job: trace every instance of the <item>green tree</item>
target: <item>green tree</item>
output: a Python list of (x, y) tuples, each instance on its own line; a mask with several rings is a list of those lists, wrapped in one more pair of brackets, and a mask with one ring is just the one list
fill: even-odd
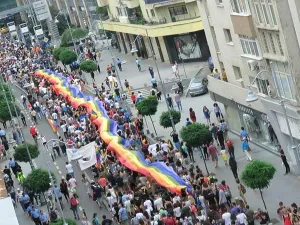
[(76, 29), (70, 28), (72, 29), (66, 29), (63, 33), (61, 37), (61, 46), (69, 46), (69, 44), (73, 45), (72, 40), (72, 36), (74, 41), (82, 38), (86, 37), (89, 31), (86, 29), (78, 28), (74, 28)]
[[(3, 122), (9, 121), (12, 120), (11, 116), (9, 112), (9, 108), (8, 108), (6, 100), (3, 99), (3, 97), (0, 101), (0, 121)], [(12, 116), (15, 117), (18, 115), (19, 115), (20, 111), (19, 107), (11, 101), (8, 101), (10, 109), (11, 109)], [(15, 105), (17, 111), (17, 115), (14, 109), (14, 105)], [(7, 97), (8, 99), (8, 96)]]
[[(56, 222), (50, 222), (50, 225), (64, 225), (63, 221), (64, 220), (60, 219)], [(66, 221), (68, 225), (77, 225), (77, 224), (74, 220), (67, 218), (66, 217)]]
[[(35, 169), (25, 178), (24, 183), (24, 187), (28, 189), (28, 190), (32, 190), (36, 192), (37, 193), (43, 193), (47, 191), (50, 187), (51, 179), (50, 181), (49, 175), (47, 170), (39, 169)], [(51, 173), (52, 178), (55, 180), (55, 177), (53, 173)]]
[[(12, 100), (9, 86), (6, 84), (0, 81), (1, 85), (0, 86), (1, 87), (0, 94), (0, 100), (5, 100), (5, 97), (3, 92), (2, 87), (4, 88), (6, 97), (8, 101), (11, 101)], [(13, 96), (13, 100), (15, 100), (14, 98)]]
[(270, 184), (270, 183), (274, 176), (276, 171), (276, 169), (272, 164), (262, 161), (258, 160), (254, 160), (246, 165), (241, 175), (241, 179), (244, 183), (246, 187), (250, 187), (249, 188), (254, 190), (258, 189), (260, 193), (265, 209), (267, 210), (266, 204), (264, 199), (263, 196), (262, 190), (268, 188)]
[(62, 51), (59, 56), (59, 60), (64, 64), (62, 65), (70, 65), (72, 63), (77, 60), (77, 54), (73, 51), (68, 49), (63, 51)]
[(149, 116), (153, 126), (156, 135), (157, 137), (157, 133), (151, 116), (154, 115), (157, 111), (158, 101), (156, 97), (154, 96), (150, 96), (137, 103), (136, 106), (137, 107), (139, 114), (141, 114), (143, 116)]
[[(16, 161), (23, 162), (30, 162), (30, 159), (27, 152), (26, 146), (27, 145), (23, 144), (18, 146), (15, 148), (14, 158)], [(34, 144), (27, 144), (30, 155), (32, 159), (33, 159), (38, 157), (40, 153), (38, 149), (38, 146)]]
[(64, 51), (68, 49), (69, 48), (62, 47), (58, 47), (60, 48), (55, 48), (53, 51), (53, 56), (57, 59), (55, 60), (59, 60), (59, 55)]
[(94, 61), (90, 60), (86, 60), (80, 63), (80, 70), (84, 71), (88, 73), (89, 73), (93, 72), (97, 70), (97, 65)]
[(179, 111), (173, 110), (168, 110), (170, 111), (163, 112), (160, 117), (160, 125), (165, 128), (167, 128), (172, 127), (172, 123), (170, 117), (170, 113), (173, 119), (174, 125), (178, 124), (180, 122), (181, 118), (181, 113)]
[(192, 123), (191, 125), (185, 126), (180, 130), (180, 135), (183, 141), (187, 143), (188, 145), (192, 147), (199, 148), (201, 151), (206, 169), (207, 173), (209, 174), (206, 163), (206, 161), (203, 155), (202, 146), (204, 144), (208, 144), (212, 142), (213, 138), (208, 126), (204, 124), (196, 123)]

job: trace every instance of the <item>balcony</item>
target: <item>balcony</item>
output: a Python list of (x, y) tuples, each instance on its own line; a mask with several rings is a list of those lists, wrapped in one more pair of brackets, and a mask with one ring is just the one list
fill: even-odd
[(99, 7), (102, 7), (110, 5), (109, 4), (109, 0), (97, 0), (97, 3)]
[(145, 4), (154, 4), (163, 2), (167, 2), (169, 0), (145, 0)]
[(103, 21), (103, 25), (105, 30), (124, 33), (128, 33), (137, 35), (142, 34), (146, 35), (148, 31), (149, 38), (150, 37), (157, 37), (187, 33), (199, 31), (204, 29), (202, 21), (200, 17), (196, 17), (198, 18), (194, 18), (180, 21), (170, 22), (166, 21), (162, 21), (162, 24), (155, 23), (151, 23), (151, 22), (144, 25), (138, 24), (122, 24), (119, 22), (107, 21)]
[[(208, 80), (208, 87), (209, 91), (218, 95), (222, 96), (227, 99), (235, 101), (237, 103), (244, 105), (246, 104), (246, 99), (248, 94), (248, 90), (244, 88), (237, 86), (238, 84), (239, 86), (239, 81), (237, 81), (237, 85), (217, 79), (209, 75), (207, 76)], [(263, 105), (261, 101), (256, 101), (251, 103), (251, 107), (259, 111), (264, 112), (265, 110)]]
[(139, 7), (140, 3), (139, 5), (139, 0), (123, 0), (123, 2), (127, 7), (132, 9), (133, 8)]

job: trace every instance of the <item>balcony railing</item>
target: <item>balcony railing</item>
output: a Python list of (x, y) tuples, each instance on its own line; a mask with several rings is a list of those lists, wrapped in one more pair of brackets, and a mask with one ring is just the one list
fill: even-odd
[(165, 2), (170, 0), (145, 0), (145, 4), (152, 4), (164, 2)]

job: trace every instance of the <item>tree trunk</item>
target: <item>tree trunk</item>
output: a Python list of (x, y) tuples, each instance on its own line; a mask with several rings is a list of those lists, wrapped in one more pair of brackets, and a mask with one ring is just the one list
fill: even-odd
[(259, 189), (259, 191), (261, 196), (262, 202), (263, 200), (264, 207), (266, 211), (266, 212), (268, 215), (269, 223), (270, 221), (270, 219), (266, 204), (264, 199), (263, 194), (261, 189)]
[(207, 174), (207, 176), (209, 176), (209, 172), (207, 166), (204, 154), (203, 155), (203, 151), (202, 147), (198, 147), (198, 148), (201, 152), (202, 157), (203, 159)]
[(157, 135), (156, 128), (155, 127), (151, 116), (149, 116), (153, 126), (156, 137)]

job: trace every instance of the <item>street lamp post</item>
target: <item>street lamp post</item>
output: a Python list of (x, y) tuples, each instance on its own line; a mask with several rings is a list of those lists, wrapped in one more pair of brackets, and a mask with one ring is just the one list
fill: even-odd
[(252, 91), (250, 86), (253, 85), (257, 78), (264, 72), (269, 73), (272, 77), (275, 83), (276, 89), (277, 89), (277, 93), (280, 99), (280, 104), (282, 108), (284, 117), (285, 119), (289, 135), (290, 141), (292, 145), (291, 147), (293, 151), (296, 161), (297, 165), (295, 169), (296, 170), (296, 174), (300, 174), (300, 170), (299, 165), (300, 167), (300, 161), (299, 156), (298, 149), (295, 143), (292, 133), (289, 120), (288, 119), (287, 111), (286, 110), (285, 101), (283, 100), (281, 92), (279, 88), (279, 84), (277, 78), (274, 73), (273, 63), (271, 61), (270, 65), (271, 69), (271, 72), (267, 70), (263, 70), (258, 73), (248, 88), (248, 96), (246, 100), (246, 102), (253, 102), (258, 100), (258, 98)]
[[(166, 90), (164, 82), (161, 77), (160, 73), (156, 60), (155, 55), (151, 42), (149, 35), (148, 37), (148, 33), (147, 29), (145, 29), (146, 33), (146, 35), (150, 49), (151, 49), (152, 57), (153, 60), (158, 74), (159, 78), (160, 81), (162, 86), (162, 90), (166, 103), (169, 114), (169, 117), (171, 121), (173, 132), (176, 133), (176, 130), (173, 117), (170, 111), (171, 110), (167, 101)], [(138, 51), (137, 49), (133, 47), (131, 51), (131, 53), (134, 53)], [(143, 35), (138, 35), (132, 44), (134, 46), (135, 43), (139, 36), (145, 36)]]

